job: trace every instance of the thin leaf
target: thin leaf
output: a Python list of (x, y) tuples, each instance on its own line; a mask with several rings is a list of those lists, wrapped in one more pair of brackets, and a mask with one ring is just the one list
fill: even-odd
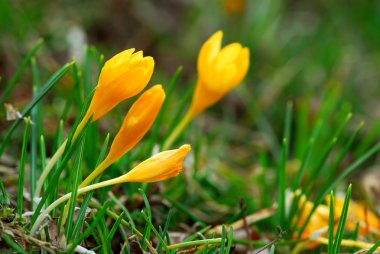
[(74, 238), (74, 242), (69, 246), (67, 253), (72, 253), (77, 245), (89, 235), (93, 232), (95, 228), (101, 219), (104, 219), (103, 216), (107, 209), (110, 204), (110, 202), (106, 202), (102, 207), (96, 216), (94, 220), (90, 226), (85, 230), (83, 234), (79, 235), (79, 237), (75, 239)]
[(345, 199), (341, 214), (334, 242), (334, 245), (333, 252), (331, 253), (338, 254), (340, 253), (341, 244), (342, 238), (343, 240), (344, 227), (346, 222), (346, 218), (347, 218), (350, 200), (351, 194), (352, 185), (350, 184), (347, 190)]
[[(66, 64), (59, 70), (40, 88), (38, 92), (28, 104), (21, 113), (23, 118), (24, 117), (30, 113), (30, 112), (33, 108), (46, 94), (48, 92), (54, 87), (63, 75), (71, 68), (74, 63), (75, 62), (71, 62), (71, 63)], [(0, 156), (2, 155), (5, 149), (5, 148), (9, 141), (13, 133), (23, 119), (20, 118), (16, 120), (6, 134), (1, 145), (0, 150)]]
[(20, 164), (18, 180), (17, 197), (17, 213), (19, 217), (22, 217), (23, 209), (23, 198), (24, 186), (25, 166), (25, 162), (27, 154), (27, 147), (29, 135), (30, 125), (30, 117), (26, 120), (26, 124), (23, 137), (22, 147), (21, 151)]
[(0, 97), (0, 105), (2, 105), (7, 99), (17, 83), (21, 76), (24, 70), (27, 66), (29, 63), (31, 59), (36, 53), (43, 43), (44, 41), (43, 39), (39, 39), (23, 60), (22, 62), (16, 71), (15, 75), (10, 79), (5, 88), (1, 96)]

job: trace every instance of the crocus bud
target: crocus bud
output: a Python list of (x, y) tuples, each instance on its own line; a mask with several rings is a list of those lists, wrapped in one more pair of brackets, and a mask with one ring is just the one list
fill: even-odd
[(198, 72), (198, 79), (190, 108), (189, 110), (190, 118), (194, 117), (219, 100), (227, 93), (239, 84), (245, 77), (249, 67), (249, 49), (241, 46), (239, 43), (233, 43), (228, 45), (221, 49), (221, 44), (223, 35), (222, 31), (218, 31), (205, 42), (201, 48), (198, 58), (197, 66)]
[(126, 153), (139, 142), (150, 128), (157, 116), (165, 99), (165, 93), (161, 85), (155, 85), (141, 95), (138, 99), (132, 106), (126, 116), (120, 129), (115, 137), (108, 154), (105, 160), (113, 162), (117, 160)]
[(130, 171), (124, 175), (118, 178), (117, 182), (121, 183), (124, 182), (154, 182), (166, 180), (176, 176), (182, 172), (183, 165), (183, 161), (185, 157), (191, 149), (191, 145), (183, 145), (179, 148), (174, 150), (170, 150), (159, 153), (142, 162)]
[(152, 75), (154, 67), (154, 61), (152, 57), (143, 57), (143, 52), (141, 51), (134, 53), (135, 49), (128, 49), (116, 55), (106, 62), (101, 71), (97, 87), (86, 115), (89, 118), (93, 113), (92, 122), (98, 119), (115, 107), (120, 102), (137, 94), (143, 90), (149, 81)]
[(87, 185), (97, 176), (113, 163), (121, 157), (137, 144), (143, 137), (150, 128), (157, 116), (165, 99), (165, 93), (161, 85), (155, 85), (140, 96), (132, 106), (126, 116), (122, 124), (111, 145), (110, 151), (104, 160), (83, 182), (79, 187), (83, 187)]

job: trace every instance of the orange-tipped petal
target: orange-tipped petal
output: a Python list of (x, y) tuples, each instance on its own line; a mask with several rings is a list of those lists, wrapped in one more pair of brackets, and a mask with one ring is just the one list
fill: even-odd
[(118, 182), (154, 182), (166, 180), (176, 176), (182, 172), (184, 159), (191, 149), (191, 145), (184, 145), (177, 149), (165, 151), (155, 155), (148, 159), (144, 161), (138, 165), (126, 174), (118, 178)]
[(128, 49), (116, 55), (106, 62), (101, 72), (96, 90), (86, 115), (88, 117), (93, 114), (92, 121), (95, 121), (107, 113), (119, 103), (124, 100), (137, 94), (143, 90), (149, 81), (152, 75), (154, 67), (154, 61), (152, 57), (143, 57), (142, 51), (134, 53), (134, 49)]
[(157, 116), (165, 99), (165, 93), (161, 85), (155, 85), (140, 96), (137, 101), (133, 104), (125, 118), (119, 131), (115, 137), (105, 161), (111, 164), (113, 162), (117, 160), (126, 153), (139, 142), (150, 128)]

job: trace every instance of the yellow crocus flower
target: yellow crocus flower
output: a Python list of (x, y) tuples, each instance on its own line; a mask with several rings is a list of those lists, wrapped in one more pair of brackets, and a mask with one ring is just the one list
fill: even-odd
[(97, 87), (89, 107), (84, 118), (78, 128), (79, 132), (88, 119), (92, 114), (92, 122), (97, 120), (107, 113), (122, 101), (135, 95), (142, 91), (148, 83), (152, 75), (154, 67), (154, 61), (152, 57), (143, 57), (143, 52), (139, 51), (134, 53), (135, 49), (128, 49), (116, 55), (106, 62), (101, 71)]
[(243, 80), (247, 73), (249, 66), (250, 53), (248, 48), (244, 47), (239, 43), (232, 43), (222, 48), (221, 47), (222, 39), (223, 35), (222, 31), (218, 31), (205, 42), (201, 48), (198, 58), (197, 66), (198, 74), (198, 78), (195, 90), (192, 99), (191, 105), (186, 115), (171, 134), (164, 144), (163, 149), (168, 149), (178, 136), (193, 118), (218, 101), (227, 93), (239, 84)]
[[(188, 153), (191, 149), (191, 145), (184, 145), (177, 149), (162, 152), (144, 161), (123, 176), (79, 188), (77, 194), (78, 195), (85, 193), (89, 191), (112, 185), (130, 182), (156, 182), (166, 180), (176, 176), (183, 171), (183, 161)], [(43, 211), (37, 218), (30, 231), (32, 236), (36, 233), (44, 218), (55, 208), (70, 199), (72, 193), (70, 192), (56, 200)]]
[(110, 151), (104, 160), (83, 182), (79, 187), (83, 187), (87, 185), (97, 176), (113, 163), (126, 153), (139, 142), (150, 128), (157, 116), (165, 99), (165, 93), (161, 85), (155, 85), (140, 96), (132, 106), (126, 116), (122, 124), (111, 145)]
[(159, 153), (151, 157), (138, 165), (126, 174), (120, 177), (117, 181), (124, 182), (153, 182), (162, 181), (176, 176), (182, 172), (182, 163), (185, 157), (191, 149), (191, 145), (183, 145), (179, 148), (174, 150), (170, 150)]
[[(79, 135), (89, 118), (92, 116), (92, 122), (97, 120), (112, 109), (120, 102), (137, 94), (145, 88), (149, 81), (152, 75), (154, 67), (154, 61), (152, 57), (143, 57), (143, 52), (139, 51), (134, 53), (135, 49), (128, 49), (114, 56), (106, 62), (101, 71), (97, 87), (89, 107), (84, 117), (79, 124), (73, 136), (73, 140)], [(66, 146), (67, 141), (66, 139), (53, 156), (44, 169), (36, 185), (35, 196), (38, 197), (42, 188), (43, 183), (55, 164), (62, 155)]]
[(219, 100), (227, 93), (239, 84), (243, 80), (247, 73), (249, 66), (249, 49), (243, 46), (239, 43), (232, 43), (222, 48), (221, 47), (222, 39), (223, 35), (222, 31), (218, 31), (207, 40), (203, 45), (200, 51), (197, 64), (198, 76), (198, 81), (193, 96), (191, 105), (189, 110), (189, 114), (194, 117)]
[[(380, 236), (380, 218), (376, 215), (364, 205), (351, 200), (348, 210), (347, 220), (345, 226), (348, 230), (352, 231), (356, 229), (356, 224), (359, 223), (359, 232), (362, 234), (366, 234), (373, 233)], [(334, 211), (335, 217), (339, 217), (343, 208), (344, 202), (344, 198), (336, 197), (334, 201)], [(328, 204), (330, 204), (330, 198), (326, 198)]]

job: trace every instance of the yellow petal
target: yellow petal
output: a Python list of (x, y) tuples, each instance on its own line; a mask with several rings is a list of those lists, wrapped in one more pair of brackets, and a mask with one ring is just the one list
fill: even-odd
[(184, 145), (179, 148), (174, 150), (165, 151), (151, 157), (138, 165), (126, 174), (118, 178), (118, 182), (153, 182), (162, 181), (176, 176), (182, 172), (183, 166), (183, 161), (185, 157), (191, 149), (191, 145)]
[(165, 98), (165, 93), (161, 85), (155, 85), (140, 96), (137, 101), (133, 104), (125, 118), (119, 131), (115, 137), (108, 154), (105, 160), (110, 164), (117, 160), (126, 153), (139, 142), (150, 128), (158, 114)]
[(191, 119), (219, 100), (228, 92), (239, 84), (246, 75), (249, 67), (249, 51), (247, 48), (243, 48), (240, 43), (232, 43), (221, 49), (222, 32), (218, 31), (205, 42), (200, 51), (197, 64), (198, 74), (198, 81), (193, 96), (189, 112)]
[(199, 76), (206, 77), (209, 75), (209, 69), (220, 50), (221, 48), (221, 44), (223, 35), (223, 31), (218, 31), (212, 35), (203, 45), (200, 50), (199, 57), (198, 55), (197, 67)]
[(124, 100), (133, 96), (143, 90), (149, 81), (152, 75), (154, 67), (154, 61), (152, 57), (143, 57), (142, 50), (133, 54), (134, 49), (129, 50), (126, 50), (115, 56), (108, 61), (106, 63), (100, 74), (98, 85), (86, 115), (87, 118), (93, 114), (92, 121), (95, 121), (107, 113), (119, 103)]

